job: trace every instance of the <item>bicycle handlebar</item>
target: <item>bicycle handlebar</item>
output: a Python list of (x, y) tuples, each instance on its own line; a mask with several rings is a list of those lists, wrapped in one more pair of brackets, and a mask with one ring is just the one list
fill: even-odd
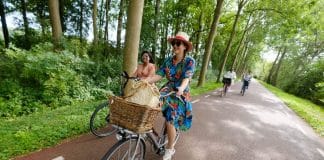
[(182, 94), (181, 96), (176, 95), (176, 92), (177, 91), (172, 91), (167, 94), (162, 96), (162, 95), (159, 97), (163, 98), (168, 97), (172, 95), (175, 95), (175, 97), (179, 99), (184, 105), (185, 103), (185, 98)]
[(123, 77), (127, 79), (128, 80), (129, 79), (140, 80), (140, 78), (138, 77), (130, 77), (126, 71), (122, 71), (124, 72), (120, 75)]

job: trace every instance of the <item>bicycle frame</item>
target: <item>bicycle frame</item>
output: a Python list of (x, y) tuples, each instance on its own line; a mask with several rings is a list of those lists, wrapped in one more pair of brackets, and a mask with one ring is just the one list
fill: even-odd
[(226, 96), (226, 94), (228, 90), (229, 85), (226, 83), (224, 83), (222, 92), (221, 96)]
[(118, 131), (116, 135), (117, 140), (119, 140), (132, 137), (145, 138), (149, 138), (150, 141), (152, 145), (154, 145), (155, 148), (159, 148), (165, 146), (167, 142), (161, 143), (162, 138), (166, 138), (163, 136), (166, 136), (166, 124), (165, 126), (166, 121), (165, 121), (162, 126), (160, 133), (154, 133), (153, 129), (144, 133), (136, 133), (127, 129), (121, 127), (116, 125), (113, 125)]

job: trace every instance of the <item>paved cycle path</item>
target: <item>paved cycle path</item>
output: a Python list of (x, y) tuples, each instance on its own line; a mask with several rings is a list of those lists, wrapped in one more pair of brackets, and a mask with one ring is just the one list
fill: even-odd
[[(320, 137), (300, 118), (281, 101), (256, 81), (252, 81), (244, 97), (239, 94), (241, 83), (237, 82), (230, 90), (226, 97), (219, 97), (219, 91), (215, 91), (193, 98), (193, 110), (194, 116), (192, 128), (187, 132), (183, 132), (176, 146), (176, 153), (172, 160), (324, 160), (324, 139)], [(57, 146), (39, 151), (22, 157), (16, 158), (16, 160), (84, 160), (96, 160), (101, 158), (107, 150), (116, 141), (114, 136), (102, 138), (97, 138), (89, 133), (74, 139), (68, 140)], [(162, 158), (154, 154), (148, 145), (146, 159), (153, 160)]]

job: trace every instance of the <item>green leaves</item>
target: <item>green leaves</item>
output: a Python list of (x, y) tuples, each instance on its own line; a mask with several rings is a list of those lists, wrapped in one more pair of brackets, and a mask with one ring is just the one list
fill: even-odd
[(121, 72), (120, 56), (115, 56), (115, 58), (101, 62), (101, 60), (96, 63), (91, 60), (88, 56), (78, 56), (65, 49), (59, 53), (55, 53), (51, 51), (51, 44), (45, 43), (32, 48), (29, 52), (13, 47), (5, 51), (5, 55), (0, 55), (0, 59), (5, 60), (0, 62), (0, 108), (1, 110), (0, 117), (12, 117), (19, 116), (42, 110), (47, 106), (54, 108), (72, 104), (78, 101), (84, 101), (99, 98), (105, 98), (106, 94), (109, 90), (115, 91), (116, 94), (119, 89), (119, 75)]

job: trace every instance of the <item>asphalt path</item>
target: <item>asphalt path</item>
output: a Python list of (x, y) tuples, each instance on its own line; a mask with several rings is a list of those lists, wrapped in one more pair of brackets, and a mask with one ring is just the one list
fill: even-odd
[[(324, 160), (324, 139), (318, 136), (307, 123), (299, 117), (280, 100), (256, 81), (252, 81), (249, 88), (243, 97), (239, 93), (242, 83), (238, 82), (230, 88), (229, 93), (224, 97), (220, 97), (220, 92), (217, 90), (193, 98), (193, 111), (194, 115), (192, 127), (188, 132), (182, 132), (176, 147), (176, 152), (172, 160)], [(89, 133), (75, 138), (63, 141), (61, 144), (50, 148), (46, 148), (36, 152), (15, 158), (17, 160), (99, 160), (105, 153), (116, 141), (115, 135), (103, 138), (98, 138)], [(151, 160), (158, 160), (163, 158), (154, 154), (148, 146), (146, 159)], [(163, 118), (160, 117), (157, 123), (161, 122)]]

